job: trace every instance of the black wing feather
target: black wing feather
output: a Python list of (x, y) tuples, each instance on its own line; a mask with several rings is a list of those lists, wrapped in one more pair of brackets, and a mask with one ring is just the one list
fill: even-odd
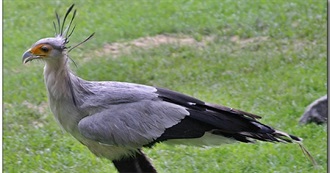
[[(227, 107), (218, 105), (210, 104), (204, 102), (195, 98), (176, 92), (167, 89), (157, 88), (157, 93), (159, 98), (165, 101), (184, 106), (190, 114), (190, 115), (186, 117), (176, 125), (166, 130), (161, 137), (160, 137), (155, 141), (162, 141), (170, 139), (197, 138), (203, 136), (205, 132), (210, 132), (217, 135), (221, 135), (226, 137), (235, 139), (242, 142), (251, 142), (250, 137), (258, 140), (279, 142), (278, 138), (282, 139), (279, 135), (276, 130), (257, 121), (257, 119), (262, 117), (250, 113)], [(294, 140), (300, 141), (300, 139), (292, 135), (288, 135)], [(286, 141), (290, 143), (290, 140)]]

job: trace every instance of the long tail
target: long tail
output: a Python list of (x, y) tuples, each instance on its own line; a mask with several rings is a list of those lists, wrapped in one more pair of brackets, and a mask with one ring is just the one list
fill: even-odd
[(277, 130), (269, 126), (258, 121), (261, 117), (254, 114), (220, 105), (207, 103), (192, 97), (176, 92), (161, 88), (157, 88), (157, 93), (162, 100), (185, 107), (189, 113), (189, 116), (185, 117), (181, 122), (166, 130), (158, 140), (159, 141), (163, 141), (171, 139), (201, 138), (206, 132), (210, 132), (215, 135), (221, 136), (238, 141), (248, 143), (257, 140), (269, 142), (298, 143), (304, 153), (311, 161), (315, 165), (317, 164), (311, 155), (302, 144), (302, 139), (298, 137)]
[[(260, 128), (258, 133), (239, 133), (242, 135), (246, 137), (250, 137), (254, 139), (271, 142), (293, 143), (297, 143), (306, 157), (309, 159), (314, 166), (317, 166), (317, 163), (313, 157), (307, 149), (303, 146), (302, 142), (302, 138), (300, 138), (272, 128), (257, 121), (251, 121), (251, 123)], [(210, 103), (208, 108), (212, 108), (212, 107), (216, 109), (216, 111), (223, 111), (232, 113), (243, 117), (247, 117), (253, 120), (259, 119), (260, 117), (256, 115), (239, 110), (234, 109), (223, 106), (211, 104)], [(273, 132), (268, 131), (271, 129)], [(260, 134), (261, 131), (264, 134)]]
[(317, 162), (315, 160), (308, 150), (303, 146), (302, 142), (297, 142), (297, 143), (300, 147), (305, 156), (311, 161), (314, 167), (318, 166)]
[(276, 130), (275, 129), (274, 135), (276, 138), (280, 140), (280, 142), (286, 142), (293, 143), (297, 143), (306, 157), (310, 160), (313, 165), (313, 166), (317, 166), (318, 165), (314, 158), (313, 157), (308, 150), (304, 147), (302, 143), (302, 139), (286, 133)]

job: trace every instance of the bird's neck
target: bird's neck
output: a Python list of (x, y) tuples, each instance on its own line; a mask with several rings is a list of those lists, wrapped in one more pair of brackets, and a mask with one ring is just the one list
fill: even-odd
[(55, 118), (64, 129), (75, 136), (79, 133), (77, 127), (79, 120), (83, 118), (86, 114), (79, 112), (82, 111), (78, 108), (76, 99), (77, 100), (79, 96), (79, 93), (77, 97), (76, 94), (81, 90), (80, 83), (84, 81), (73, 74), (72, 74), (69, 68), (67, 63), (67, 59), (52, 62), (47, 60), (44, 70), (44, 74), (45, 82), (47, 89), (48, 93), (48, 97), (50, 108), (53, 113)]
[(70, 84), (72, 75), (69, 68), (67, 64), (67, 60), (69, 60), (65, 57), (63, 58), (51, 60), (47, 60), (44, 70), (44, 74), (45, 82), (48, 92), (50, 98), (57, 99), (69, 99), (72, 97), (71, 94)]

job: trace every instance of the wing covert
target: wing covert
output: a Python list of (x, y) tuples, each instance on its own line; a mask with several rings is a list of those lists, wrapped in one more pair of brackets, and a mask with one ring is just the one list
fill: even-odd
[(84, 118), (78, 123), (78, 129), (83, 136), (89, 139), (97, 141), (104, 144), (122, 146), (139, 147), (146, 145), (162, 135), (166, 129), (177, 124), (190, 113), (184, 108), (178, 105), (162, 101), (146, 100), (136, 102), (114, 105), (109, 108)]

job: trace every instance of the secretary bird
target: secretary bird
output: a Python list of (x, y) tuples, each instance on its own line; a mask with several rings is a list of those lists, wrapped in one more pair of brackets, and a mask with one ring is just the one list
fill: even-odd
[[(69, 59), (68, 54), (74, 48), (90, 39), (94, 33), (74, 47), (67, 46), (75, 28), (72, 24), (77, 12), (73, 9), (75, 5), (71, 5), (65, 14), (62, 23), (58, 14), (56, 13), (57, 22), (54, 22), (55, 32), (55, 37), (41, 39), (35, 43), (23, 55), (23, 64), (36, 59), (45, 61), (44, 74), (44, 79), (48, 94), (50, 108), (56, 119), (62, 127), (97, 156), (106, 158), (112, 161), (117, 170), (121, 173), (126, 172), (134, 172), (138, 173), (147, 172), (157, 172), (141, 149), (145, 147), (150, 147), (159, 142), (169, 143), (192, 144), (200, 146), (213, 145), (220, 145), (226, 143), (232, 143), (236, 141), (249, 143), (255, 140), (270, 142), (299, 143), (302, 139), (277, 130), (256, 120), (261, 117), (256, 115), (227, 107), (208, 103), (177, 92), (162, 88), (131, 83), (108, 81), (86, 81), (72, 73), (68, 64)], [(64, 25), (71, 12), (72, 16), (68, 25), (64, 30)]]

